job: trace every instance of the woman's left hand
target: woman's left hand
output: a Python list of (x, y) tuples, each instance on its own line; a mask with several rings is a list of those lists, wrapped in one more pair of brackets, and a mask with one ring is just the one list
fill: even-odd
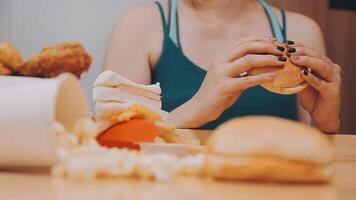
[[(301, 105), (312, 115), (313, 124), (323, 131), (328, 132), (339, 132), (340, 120), (339, 113), (340, 115), (340, 98), (341, 76), (341, 70), (340, 66), (336, 64), (329, 58), (317, 52), (306, 47), (301, 42), (296, 42), (292, 45), (289, 45), (288, 51), (291, 58), (291, 62), (303, 68), (301, 76), (309, 85), (308, 87), (298, 94), (298, 98)], [(311, 73), (306, 69), (311, 68)]]

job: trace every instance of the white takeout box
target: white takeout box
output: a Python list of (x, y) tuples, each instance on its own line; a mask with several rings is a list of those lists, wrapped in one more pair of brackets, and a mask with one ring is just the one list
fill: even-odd
[(54, 121), (60, 121), (66, 128), (71, 129), (77, 119), (84, 117), (89, 117), (89, 111), (87, 101), (84, 93), (77, 79), (72, 74), (63, 74), (56, 78), (47, 79), (20, 77), (0, 76), (0, 167), (47, 167), (53, 165), (58, 161), (58, 157), (55, 144), (55, 135), (53, 131), (52, 125)]

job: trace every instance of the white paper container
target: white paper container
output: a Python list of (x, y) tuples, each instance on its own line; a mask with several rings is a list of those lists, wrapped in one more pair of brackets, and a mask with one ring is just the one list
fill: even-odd
[(56, 78), (46, 79), (19, 77), (0, 76), (0, 167), (47, 167), (55, 164), (58, 160), (55, 144), (55, 135), (53, 131), (52, 125), (54, 121), (62, 122), (67, 128), (71, 129), (77, 119), (83, 117), (89, 117), (89, 110), (85, 95), (76, 78), (70, 74), (64, 74)]

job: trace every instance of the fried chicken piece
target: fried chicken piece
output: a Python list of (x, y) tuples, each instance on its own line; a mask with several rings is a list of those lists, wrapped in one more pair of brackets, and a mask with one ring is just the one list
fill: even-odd
[(34, 55), (23, 65), (20, 71), (20, 75), (26, 76), (46, 78), (55, 77), (62, 73), (69, 72), (75, 75), (80, 78), (81, 74), (89, 69), (92, 61), (92, 58), (79, 42), (66, 42), (44, 48), (41, 52)]
[(9, 75), (13, 72), (11, 70), (6, 67), (1, 63), (0, 64), (0, 75)]
[(5, 42), (0, 44), (0, 75), (9, 75), (13, 73), (16, 73), (20, 69), (23, 64), (23, 61), (21, 56), (15, 47), (10, 44)]

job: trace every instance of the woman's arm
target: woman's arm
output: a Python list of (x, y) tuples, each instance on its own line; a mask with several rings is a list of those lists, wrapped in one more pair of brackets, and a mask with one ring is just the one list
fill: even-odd
[[(297, 41), (303, 41), (307, 46), (320, 52), (321, 54), (326, 55), (326, 52), (324, 40), (322, 32), (318, 24), (310, 18), (300, 14), (292, 12), (286, 12), (287, 26), (287, 35), (289, 39)], [(299, 119), (307, 124), (311, 124), (312, 120), (310, 115), (306, 109), (300, 104), (300, 101), (298, 101), (298, 111)], [(275, 11), (278, 12), (278, 10)]]
[(104, 69), (108, 70), (112, 70), (122, 75), (135, 82), (145, 84), (150, 84), (151, 80), (151, 67), (158, 57), (160, 53), (163, 39), (162, 27), (159, 14), (156, 5), (152, 3), (143, 5), (133, 8), (119, 18), (114, 28), (109, 42), (104, 61)]
[(289, 19), (289, 38), (297, 42), (289, 47), (294, 49), (294, 53), (291, 53), (291, 60), (294, 64), (312, 69), (311, 73), (304, 70), (301, 75), (310, 86), (298, 94), (298, 99), (303, 108), (309, 112), (311, 116), (311, 120), (314, 125), (326, 132), (338, 132), (340, 123), (340, 89), (341, 83), (340, 66), (334, 63), (331, 59), (326, 56), (326, 53), (323, 35), (319, 26), (311, 19), (299, 14), (291, 13), (288, 15)]
[(288, 12), (286, 13), (287, 23), (287, 33), (288, 39), (295, 41), (301, 41), (307, 47), (319, 52), (320, 54), (325, 55), (326, 55), (326, 50), (324, 41), (324, 37), (320, 27), (314, 20), (304, 15), (292, 12)]

